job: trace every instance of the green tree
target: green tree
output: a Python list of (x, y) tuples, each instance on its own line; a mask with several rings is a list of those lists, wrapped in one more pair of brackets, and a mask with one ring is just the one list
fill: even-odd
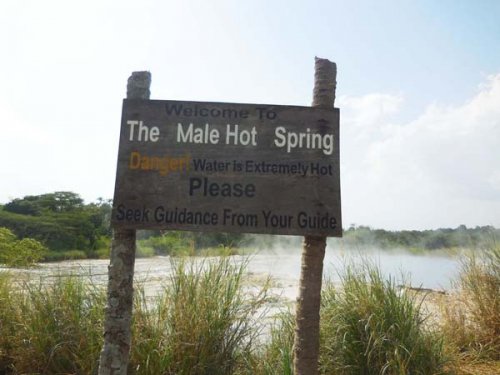
[(40, 261), (47, 251), (47, 248), (38, 241), (30, 238), (26, 238), (19, 240), (17, 238), (9, 229), (0, 227), (0, 264), (3, 264), (9, 267), (31, 267)]
[(15, 199), (5, 205), (0, 211), (0, 226), (8, 228), (21, 239), (26, 237), (35, 239), (41, 242), (53, 251), (81, 250), (86, 252), (88, 256), (93, 256), (101, 237), (107, 237), (111, 235), (110, 230), (111, 200), (99, 199), (96, 203), (84, 204), (82, 199), (77, 193), (60, 191), (52, 193)]
[(20, 214), (37, 216), (43, 213), (50, 212), (69, 212), (81, 209), (84, 207), (83, 200), (78, 194), (72, 192), (60, 191), (56, 192), (34, 196), (26, 196), (23, 198), (17, 198), (8, 203), (4, 206), (4, 210), (11, 212)]

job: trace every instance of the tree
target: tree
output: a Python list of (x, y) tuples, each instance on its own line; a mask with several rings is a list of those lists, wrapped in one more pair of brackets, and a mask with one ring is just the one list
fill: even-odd
[(100, 236), (110, 236), (110, 220), (111, 206), (110, 202), (102, 199), (95, 203), (85, 204), (78, 194), (71, 192), (55, 192), (53, 193), (45, 194), (15, 199), (5, 205), (0, 211), (0, 226), (7, 227), (21, 239), (27, 237), (38, 240), (54, 251), (69, 250), (82, 250), (91, 255), (96, 248)]
[(30, 238), (26, 238), (19, 240), (17, 238), (9, 229), (0, 227), (0, 264), (3, 264), (9, 267), (31, 267), (40, 261), (44, 256), (48, 249), (38, 241)]
[(33, 196), (26, 196), (22, 198), (15, 199), (5, 205), (4, 210), (11, 212), (20, 214), (37, 216), (43, 213), (51, 212), (55, 213), (66, 212), (70, 212), (84, 208), (83, 199), (77, 194), (72, 192), (62, 191), (52, 193)]

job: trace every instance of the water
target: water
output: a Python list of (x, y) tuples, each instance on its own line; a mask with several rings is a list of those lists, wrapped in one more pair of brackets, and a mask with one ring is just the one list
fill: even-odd
[[(324, 264), (324, 277), (335, 282), (339, 282), (338, 272), (346, 262), (361, 263), (364, 258), (376, 263), (386, 277), (395, 277), (398, 283), (402, 283), (402, 274), (406, 283), (411, 282), (412, 286), (432, 289), (447, 290), (452, 288), (452, 280), (457, 277), (460, 266), (458, 259), (444, 256), (426, 255), (414, 255), (403, 252), (393, 252), (383, 251), (343, 252), (327, 249)], [(273, 278), (272, 289), (273, 293), (289, 301), (295, 300), (298, 290), (298, 284), (300, 276), (301, 252), (299, 248), (290, 248), (286, 250), (276, 249), (272, 251), (263, 251), (250, 256), (247, 269), (252, 279), (257, 282), (265, 280), (268, 275)], [(28, 277), (32, 280), (40, 280), (48, 282), (57, 275), (67, 273), (75, 275), (90, 276), (93, 283), (106, 285), (109, 260), (80, 260), (55, 263), (46, 263), (35, 269), (29, 270), (17, 270), (20, 277)], [(135, 279), (143, 285), (147, 295), (151, 296), (157, 293), (162, 283), (166, 281), (171, 271), (171, 261), (169, 257), (157, 257), (136, 260), (135, 269)], [(234, 256), (234, 261), (238, 263), (249, 259), (244, 256)]]
[[(327, 250), (324, 262), (324, 278), (339, 283), (339, 274), (346, 263), (359, 264), (367, 260), (379, 266), (382, 273), (385, 277), (393, 277), (398, 284), (411, 284), (411, 286), (438, 290), (451, 290), (453, 280), (457, 278), (460, 267), (460, 261), (456, 258), (444, 256), (424, 255), (414, 255), (403, 252), (374, 251), (354, 252), (342, 252)], [(276, 251), (269, 253), (263, 253), (252, 256), (248, 268), (249, 272), (257, 274), (268, 274), (281, 285), (283, 295), (294, 301), (297, 295), (301, 264), (301, 253), (299, 248), (292, 251)]]

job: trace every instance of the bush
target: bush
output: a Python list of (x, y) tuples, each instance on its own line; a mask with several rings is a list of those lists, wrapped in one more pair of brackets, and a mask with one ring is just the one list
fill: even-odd
[(137, 241), (137, 254), (141, 257), (148, 257), (156, 255), (181, 256), (194, 256), (194, 255), (206, 257), (213, 256), (223, 256), (234, 255), (241, 252), (239, 248), (232, 246), (238, 244), (230, 240), (238, 237), (227, 234), (220, 234), (220, 236), (215, 236), (215, 234), (211, 234), (177, 231), (170, 231), (160, 235), (152, 235), (148, 237)]
[(43, 258), (47, 251), (46, 247), (36, 240), (29, 238), (25, 238), (18, 241), (16, 237), (8, 228), (0, 228), (0, 264), (4, 264), (8, 267), (31, 267), (38, 263)]
[(464, 259), (458, 281), (456, 285), (459, 291), (455, 303), (447, 304), (443, 309), (445, 318), (443, 328), (446, 335), (458, 351), (477, 359), (500, 360), (500, 244), (494, 243), (480, 255), (473, 253)]
[(341, 277), (341, 286), (337, 289), (331, 283), (327, 284), (323, 294), (321, 313), (322, 317), (321, 330), (321, 371), (325, 374), (437, 374), (444, 373), (443, 369), (445, 362), (443, 341), (439, 336), (426, 330), (420, 307), (422, 301), (399, 292), (393, 279), (384, 280), (379, 269), (365, 262), (362, 266), (347, 266)]
[(139, 253), (144, 252), (148, 255), (152, 249), (155, 255), (169, 255), (173, 256), (190, 255), (194, 255), (194, 241), (188, 237), (184, 232), (172, 231), (160, 236), (153, 236), (143, 240), (138, 240), (137, 247)]

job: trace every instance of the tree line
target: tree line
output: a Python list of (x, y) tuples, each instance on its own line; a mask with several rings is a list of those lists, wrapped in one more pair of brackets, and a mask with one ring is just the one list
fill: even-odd
[(429, 230), (411, 230), (391, 231), (380, 229), (373, 229), (367, 226), (352, 226), (344, 231), (344, 236), (342, 242), (345, 246), (362, 248), (367, 247), (373, 247), (383, 249), (430, 250), (451, 249), (463, 248), (470, 249), (489, 248), (496, 241), (500, 241), (500, 230), (492, 226), (477, 226), (471, 229), (462, 224), (456, 228), (444, 228)]
[(60, 191), (52, 193), (15, 198), (0, 208), (0, 227), (9, 228), (19, 239), (31, 238), (40, 242), (48, 248), (53, 253), (68, 251), (77, 251), (82, 255), (89, 257), (95, 256), (97, 251), (111, 234), (110, 226), (111, 200), (98, 199), (95, 203), (85, 204), (82, 198), (77, 193)]
[[(0, 207), (0, 228), (7, 228), (19, 239), (35, 239), (48, 249), (45, 255), (46, 260), (55, 260), (73, 258), (94, 258), (107, 256), (109, 252), (111, 233), (110, 221), (112, 206), (112, 200), (99, 198), (95, 202), (87, 203), (75, 192), (60, 191), (52, 193), (26, 196), (14, 199)], [(470, 229), (463, 225), (453, 229), (449, 228), (419, 231), (415, 230), (392, 231), (352, 225), (344, 231), (344, 237), (333, 241), (339, 241), (341, 245), (350, 248), (366, 248), (424, 250), (431, 250), (457, 248), (479, 248), (486, 247), (500, 237), (500, 230), (490, 226), (478, 226)], [(144, 255), (196, 254), (199, 249), (214, 247), (232, 248), (245, 247), (271, 247), (274, 241), (278, 240), (277, 236), (264, 236), (222, 233), (184, 232), (174, 231), (138, 231), (139, 250), (144, 250)], [(294, 237), (288, 244), (294, 247), (300, 243), (300, 238)]]
[[(110, 242), (112, 233), (110, 223), (112, 204), (112, 200), (99, 198), (96, 202), (87, 203), (75, 192), (59, 191), (52, 193), (37, 195), (32, 195), (14, 199), (4, 205), (0, 205), (0, 228), (5, 228), (11, 231), (13, 235), (20, 239), (30, 238), (38, 241), (48, 249), (45, 255), (45, 260), (55, 260), (77, 258), (99, 258), (106, 257), (109, 253)], [(220, 246), (225, 247), (239, 247), (244, 241), (244, 236), (240, 234), (216, 233), (203, 233), (149, 230), (137, 232), (140, 248), (145, 250), (143, 255), (168, 255), (176, 253), (189, 254), (195, 253), (197, 249)]]

